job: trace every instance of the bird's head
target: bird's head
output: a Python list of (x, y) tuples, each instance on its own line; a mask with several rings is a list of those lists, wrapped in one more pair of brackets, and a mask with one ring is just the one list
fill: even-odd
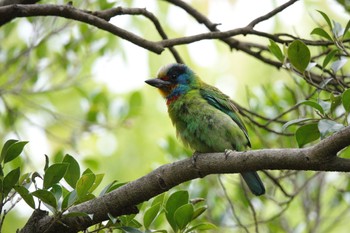
[(191, 89), (196, 87), (200, 83), (199, 79), (192, 70), (185, 65), (181, 64), (169, 64), (162, 67), (158, 72), (156, 78), (147, 80), (145, 82), (150, 85), (158, 88), (162, 96), (166, 98), (171, 98), (175, 96), (178, 96), (185, 93)]

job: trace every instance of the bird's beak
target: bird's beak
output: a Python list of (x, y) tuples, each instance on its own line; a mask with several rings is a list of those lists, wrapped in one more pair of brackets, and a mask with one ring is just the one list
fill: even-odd
[(153, 78), (155, 79), (149, 79), (145, 81), (146, 83), (150, 85), (161, 89), (169, 87), (169, 86), (173, 84), (172, 83), (168, 81), (163, 80), (158, 78)]

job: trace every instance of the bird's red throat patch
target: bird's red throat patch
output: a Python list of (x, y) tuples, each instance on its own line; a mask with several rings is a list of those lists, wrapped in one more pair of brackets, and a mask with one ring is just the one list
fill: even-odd
[(168, 97), (166, 103), (167, 105), (168, 106), (179, 98), (180, 95), (173, 95), (175, 96), (171, 96), (169, 99)]

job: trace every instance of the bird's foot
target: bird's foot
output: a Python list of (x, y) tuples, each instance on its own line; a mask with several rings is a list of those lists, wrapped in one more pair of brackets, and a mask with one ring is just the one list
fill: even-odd
[(197, 159), (199, 155), (199, 152), (195, 151), (192, 156), (192, 165), (197, 168), (196, 163)]
[(192, 156), (192, 163), (193, 167), (197, 170), (199, 177), (202, 178), (204, 177), (201, 173), (199, 168), (197, 167), (196, 162), (198, 157), (200, 153), (196, 151), (195, 151)]
[(234, 150), (229, 149), (225, 149), (224, 153), (225, 157), (225, 159), (226, 161), (228, 157), (231, 152), (234, 152)]

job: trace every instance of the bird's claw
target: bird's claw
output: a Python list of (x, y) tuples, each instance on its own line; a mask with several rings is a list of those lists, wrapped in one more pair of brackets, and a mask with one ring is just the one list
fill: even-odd
[(228, 157), (231, 152), (235, 152), (233, 150), (229, 149), (225, 149), (224, 153), (225, 157), (225, 159), (226, 161)]
[(196, 163), (199, 153), (196, 151), (195, 151), (192, 156), (192, 164), (197, 170), (198, 168), (198, 166), (197, 168)]

